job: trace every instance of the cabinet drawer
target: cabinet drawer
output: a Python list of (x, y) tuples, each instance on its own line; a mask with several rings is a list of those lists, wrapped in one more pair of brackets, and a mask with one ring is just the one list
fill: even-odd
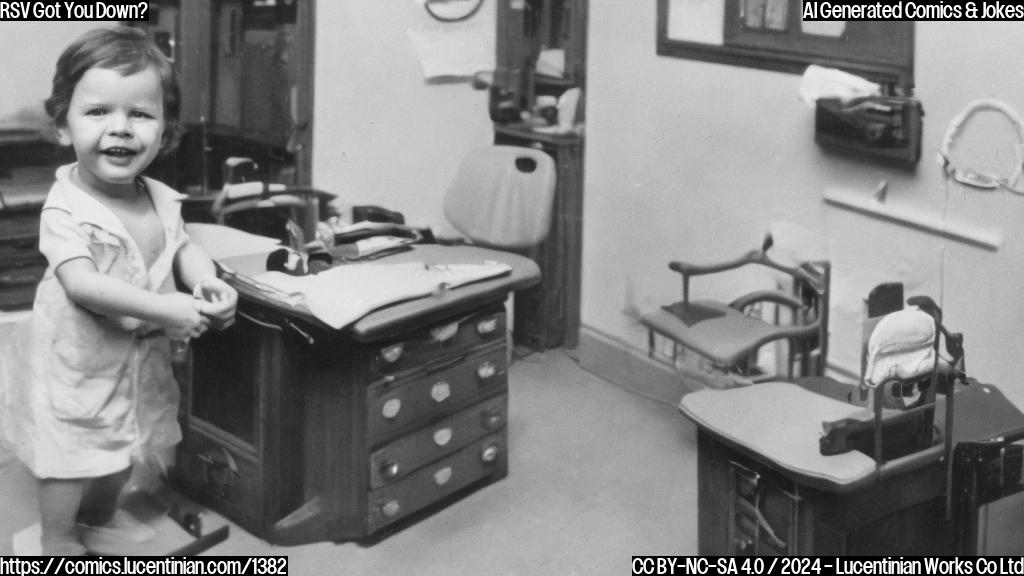
[(40, 225), (40, 209), (30, 209), (26, 210), (0, 210), (0, 244), (11, 244), (26, 247), (37, 248)]
[(17, 260), (0, 261), (0, 310), (15, 310), (28, 309), (32, 307), (38, 283), (41, 279), (47, 267), (46, 260), (39, 254), (35, 256)]
[(368, 493), (368, 529), (373, 532), (462, 489), (479, 480), (489, 477), (499, 479), (507, 475), (507, 429), (503, 429), (498, 433), (485, 437), (442, 460), (420, 469), (400, 481)]
[(483, 344), (498, 341), (506, 337), (506, 320), (503, 306), (499, 306), (413, 332), (408, 337), (382, 344), (378, 348), (373, 361), (373, 370), (378, 375), (392, 374), (411, 369), (430, 361), (446, 356), (450, 356)]
[(256, 456), (246, 451), (209, 437), (199, 430), (192, 428), (179, 448), (176, 468), (179, 475), (179, 482), (197, 499), (214, 507), (230, 518), (250, 529), (260, 526), (264, 500), (260, 470)]
[(507, 355), (505, 346), (495, 346), (464, 359), (460, 357), (453, 359), (454, 365), (434, 371), (412, 374), (408, 378), (397, 380), (385, 379), (372, 384), (367, 393), (367, 424), (370, 446), (411, 426), (434, 420), (476, 398), (504, 391), (507, 387)]
[(502, 394), (407, 435), (373, 452), (370, 457), (370, 487), (375, 489), (405, 477), (422, 466), (445, 456), (488, 434), (492, 433), (504, 427), (507, 420), (507, 394)]

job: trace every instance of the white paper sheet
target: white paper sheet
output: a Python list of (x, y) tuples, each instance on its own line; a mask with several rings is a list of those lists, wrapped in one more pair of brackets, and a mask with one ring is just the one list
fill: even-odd
[(274, 238), (265, 237), (222, 225), (206, 223), (186, 223), (185, 229), (191, 240), (200, 246), (215, 260), (219, 260), (231, 257), (270, 252), (280, 246), (280, 241)]
[(450, 23), (431, 22), (414, 29), (408, 29), (407, 34), (427, 79), (447, 77), (471, 77), (475, 72), (495, 70), (495, 19), (487, 10), (482, 10), (468, 20)]

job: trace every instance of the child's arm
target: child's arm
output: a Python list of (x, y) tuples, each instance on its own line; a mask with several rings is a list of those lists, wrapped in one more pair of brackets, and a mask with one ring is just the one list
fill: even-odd
[(209, 325), (209, 320), (202, 315), (193, 298), (180, 292), (166, 293), (155, 293), (134, 286), (127, 282), (99, 272), (91, 258), (74, 258), (59, 265), (55, 272), (69, 298), (76, 303), (98, 314), (117, 316), (130, 316), (162, 326), (169, 337), (177, 339), (192, 338), (202, 335)]
[(178, 251), (175, 257), (175, 269), (178, 280), (192, 290), (194, 296), (200, 300), (200, 311), (212, 320), (215, 328), (227, 328), (233, 323), (237, 300), (237, 291), (226, 283), (217, 278), (215, 265), (212, 260), (201, 247), (188, 240)]

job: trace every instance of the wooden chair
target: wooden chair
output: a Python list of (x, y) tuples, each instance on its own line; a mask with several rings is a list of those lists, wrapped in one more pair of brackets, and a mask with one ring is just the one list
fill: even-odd
[[(734, 260), (711, 264), (695, 264), (679, 261), (669, 262), (669, 268), (682, 276), (682, 300), (662, 307), (641, 317), (641, 323), (648, 328), (649, 356), (655, 357), (656, 334), (674, 341), (672, 361), (674, 365), (679, 347), (695, 352), (708, 359), (715, 368), (737, 377), (736, 382), (747, 383), (762, 380), (770, 376), (761, 373), (757, 367), (757, 352), (768, 343), (788, 341), (786, 377), (822, 375), (827, 357), (830, 269), (828, 261), (808, 261), (792, 267), (775, 262), (768, 254), (774, 240), (768, 234), (760, 250), (753, 250)], [(712, 299), (690, 300), (690, 278), (734, 270), (749, 265), (763, 266), (788, 275), (791, 281), (791, 291), (763, 290), (749, 293), (728, 303)], [(746, 313), (753, 307), (765, 302), (773, 303), (789, 311), (787, 319), (778, 314), (772, 322)]]

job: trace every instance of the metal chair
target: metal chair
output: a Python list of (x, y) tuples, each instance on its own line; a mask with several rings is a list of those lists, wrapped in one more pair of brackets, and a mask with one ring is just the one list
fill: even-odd
[(314, 239), (319, 218), (321, 204), (334, 198), (333, 194), (309, 186), (297, 186), (256, 181), (230, 184), (226, 184), (211, 205), (211, 213), (218, 224), (227, 225), (253, 233), (278, 238), (287, 243), (292, 243), (287, 226), (289, 220), (296, 222), (306, 239)]
[[(674, 341), (672, 361), (675, 366), (679, 347), (695, 352), (708, 360), (713, 368), (726, 374), (733, 384), (746, 384), (776, 377), (761, 373), (757, 366), (757, 352), (767, 344), (779, 341), (789, 342), (785, 377), (820, 376), (823, 372), (827, 357), (830, 265), (827, 261), (804, 262), (793, 267), (780, 264), (767, 255), (773, 241), (769, 234), (760, 249), (751, 251), (736, 259), (721, 263), (695, 264), (679, 261), (670, 262), (669, 268), (682, 276), (682, 300), (662, 307), (641, 317), (640, 322), (648, 328), (650, 357), (655, 357), (656, 334)], [(788, 275), (791, 280), (791, 291), (763, 290), (748, 294), (727, 303), (712, 299), (691, 300), (689, 288), (692, 277), (731, 271), (749, 265), (760, 265)], [(748, 314), (751, 308), (767, 302), (789, 310), (788, 320), (777, 314), (775, 320), (770, 321)]]

